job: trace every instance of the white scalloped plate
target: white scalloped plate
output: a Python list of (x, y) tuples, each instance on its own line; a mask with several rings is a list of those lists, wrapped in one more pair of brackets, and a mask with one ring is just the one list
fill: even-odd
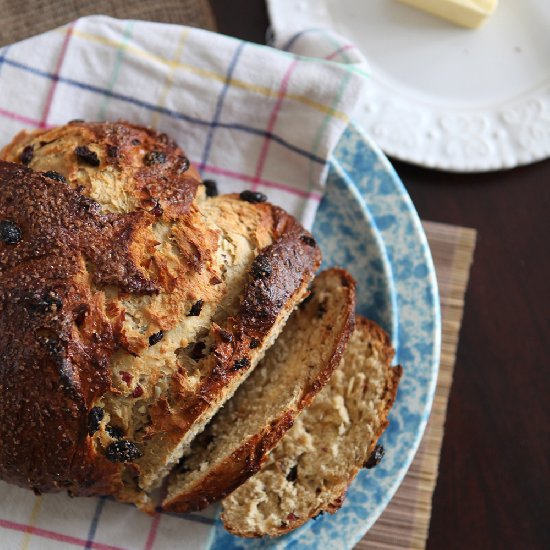
[(465, 29), (391, 0), (269, 0), (273, 26), (288, 32), (314, 27), (330, 27), (353, 42), (367, 58), (371, 68), (372, 82), (357, 120), (386, 153), (400, 159), (429, 167), (457, 171), (483, 171), (513, 167), (550, 157), (550, 0), (501, 0), (496, 11), (481, 28), (474, 30)]

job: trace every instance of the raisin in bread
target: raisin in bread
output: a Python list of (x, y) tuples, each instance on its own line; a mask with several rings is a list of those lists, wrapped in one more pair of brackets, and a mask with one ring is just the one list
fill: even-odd
[(354, 325), (355, 283), (343, 269), (331, 269), (320, 274), (313, 283), (311, 299), (292, 314), (282, 333), (252, 374), (192, 445), (191, 452), (182, 462), (179, 472), (173, 475), (168, 485), (168, 494), (163, 504), (164, 509), (175, 512), (185, 512), (202, 509), (212, 502), (219, 500), (244, 482), (259, 470), (267, 455), (291, 426), (301, 410), (311, 403), (312, 399), (325, 384), (339, 362)]
[(400, 366), (390, 368), (393, 352), (387, 335), (376, 323), (358, 317), (356, 327), (345, 351), (343, 359), (327, 385), (317, 396), (312, 405), (297, 418), (293, 427), (270, 454), (263, 469), (223, 500), (222, 520), (226, 529), (235, 534), (246, 537), (278, 536), (296, 528), (322, 512), (334, 513), (342, 505), (347, 488), (362, 467), (373, 467), (379, 459), (381, 452), (376, 443), (388, 424), (388, 414), (393, 404), (402, 370)]
[(77, 121), (55, 129), (21, 133), (0, 153), (0, 188), (0, 478), (41, 492), (67, 490), (74, 495), (109, 494), (147, 509), (150, 496), (193, 439), (251, 371), (280, 332), (292, 310), (303, 299), (321, 259), (314, 240), (295, 219), (257, 193), (221, 196), (206, 190), (181, 149), (164, 134), (126, 123), (85, 123)]

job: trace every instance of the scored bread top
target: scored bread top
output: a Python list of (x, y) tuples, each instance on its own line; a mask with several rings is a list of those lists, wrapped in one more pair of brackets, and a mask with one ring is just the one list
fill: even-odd
[(0, 154), (0, 182), (0, 350), (3, 360), (0, 382), (0, 478), (40, 491), (67, 490), (76, 495), (111, 494), (146, 507), (147, 493), (156, 486), (190, 441), (253, 368), (303, 294), (321, 260), (312, 236), (284, 211), (267, 203), (246, 202), (237, 195), (207, 197), (196, 172), (180, 148), (165, 135), (126, 123), (71, 123), (61, 127), (19, 134)]
[(374, 467), (377, 461), (373, 455), (376, 443), (388, 424), (388, 415), (394, 401), (402, 371), (401, 367), (389, 367), (394, 354), (388, 335), (376, 324), (358, 316), (355, 331), (351, 337), (341, 362), (327, 385), (317, 396), (311, 406), (303, 411), (277, 447), (272, 451), (262, 470), (223, 500), (222, 520), (226, 529), (237, 535), (246, 537), (279, 536), (298, 527), (322, 512), (334, 513), (343, 503), (347, 488), (362, 467)]
[(259, 470), (267, 455), (293, 423), (300, 410), (309, 404), (318, 391), (323, 387), (338, 364), (353, 328), (355, 303), (355, 282), (343, 269), (329, 269), (315, 278), (309, 300), (293, 313), (278, 339), (249, 378), (191, 446), (191, 451), (169, 481), (168, 494), (162, 506), (168, 511), (186, 512), (205, 508), (208, 504), (224, 497)]

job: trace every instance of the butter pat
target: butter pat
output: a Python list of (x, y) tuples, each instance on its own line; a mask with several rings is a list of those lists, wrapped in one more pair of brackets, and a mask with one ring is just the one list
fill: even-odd
[(498, 4), (498, 0), (397, 0), (403, 3), (412, 6), (462, 26), (469, 28), (476, 28), (489, 16), (494, 12)]

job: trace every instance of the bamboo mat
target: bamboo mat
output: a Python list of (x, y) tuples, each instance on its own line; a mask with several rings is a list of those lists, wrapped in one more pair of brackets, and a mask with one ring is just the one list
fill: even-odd
[[(452, 383), (453, 371), (467, 283), (475, 245), (475, 230), (430, 222), (423, 222), (432, 252), (438, 279), (442, 310), (442, 349), (440, 371), (432, 413), (421, 445), (406, 477), (388, 507), (368, 533), (356, 546), (356, 550), (397, 550), (425, 548), (428, 535), (432, 497), (436, 482), (449, 392)], [(174, 23), (214, 29), (215, 23), (207, 0), (161, 0), (157, 2), (102, 0), (91, 2), (80, 0), (0, 0), (3, 21), (0, 27), (0, 46), (11, 43), (66, 23), (78, 17), (94, 13), (100, 13), (123, 18), (130, 18)]]
[(387, 550), (424, 549), (427, 542), (431, 513), (432, 498), (437, 479), (440, 454), (442, 444), (448, 397), (452, 383), (455, 359), (464, 305), (464, 296), (468, 281), (475, 246), (476, 230), (431, 222), (423, 222), (433, 256), (439, 286), (442, 318), (442, 345), (439, 377), (431, 415), (421, 444), (410, 469), (392, 500), (382, 515), (361, 541), (356, 545), (355, 550)]

